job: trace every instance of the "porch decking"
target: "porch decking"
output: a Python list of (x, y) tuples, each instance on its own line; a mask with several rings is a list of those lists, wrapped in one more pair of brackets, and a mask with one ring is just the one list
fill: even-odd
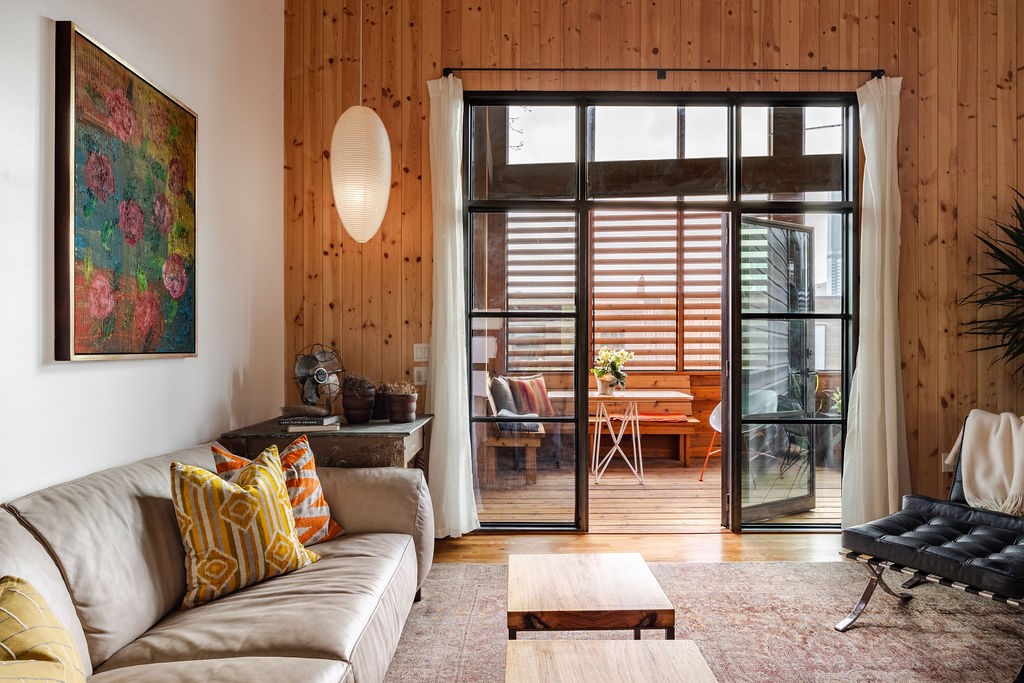
[[(698, 481), (703, 458), (694, 458), (692, 467), (682, 467), (676, 460), (667, 458), (644, 458), (645, 483), (641, 485), (620, 459), (614, 461), (602, 477), (600, 484), (594, 484), (594, 476), (590, 475), (590, 531), (601, 533), (663, 533), (668, 532), (721, 533), (721, 466), (717, 457), (712, 457), (703, 481)], [(572, 468), (539, 465), (537, 484), (526, 485), (524, 470), (498, 467), (496, 488), (477, 491), (477, 504), (481, 521), (510, 524), (527, 521), (537, 523), (572, 523), (574, 515)], [(809, 524), (839, 523), (840, 484), (838, 470), (820, 467), (816, 471), (817, 506), (811, 511), (773, 520), (782, 523)]]

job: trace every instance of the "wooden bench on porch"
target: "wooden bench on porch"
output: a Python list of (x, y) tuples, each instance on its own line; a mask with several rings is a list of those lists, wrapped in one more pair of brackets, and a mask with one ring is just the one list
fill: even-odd
[(497, 424), (488, 425), (483, 442), (484, 456), (480, 462), (479, 481), (481, 488), (494, 488), (496, 484), (497, 448), (523, 449), (525, 454), (524, 461), (526, 484), (535, 484), (537, 480), (537, 451), (545, 434), (544, 425), (540, 425), (537, 431), (527, 432), (503, 431), (499, 429)]

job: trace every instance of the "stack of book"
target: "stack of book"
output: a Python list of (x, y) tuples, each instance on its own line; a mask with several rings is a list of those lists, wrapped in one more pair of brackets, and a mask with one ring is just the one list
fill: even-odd
[(294, 433), (302, 432), (306, 433), (313, 432), (335, 432), (340, 430), (340, 415), (328, 415), (326, 416), (299, 416), (281, 417), (277, 422), (285, 428), (287, 432)]

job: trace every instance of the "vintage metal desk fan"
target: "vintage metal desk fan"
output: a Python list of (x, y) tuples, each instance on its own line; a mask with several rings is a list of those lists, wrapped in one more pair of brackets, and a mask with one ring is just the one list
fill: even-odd
[(332, 402), (340, 395), (341, 389), (340, 375), (345, 371), (337, 350), (324, 344), (313, 344), (303, 349), (295, 358), (294, 377), (299, 386), (303, 406), (287, 406), (287, 411), (294, 415), (332, 415)]

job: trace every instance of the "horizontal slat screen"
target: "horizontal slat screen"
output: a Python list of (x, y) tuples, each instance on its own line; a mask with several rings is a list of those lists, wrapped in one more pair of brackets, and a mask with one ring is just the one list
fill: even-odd
[[(507, 216), (507, 311), (562, 310), (570, 314), (575, 312), (576, 246), (576, 222), (573, 214), (542, 212), (509, 212)], [(575, 340), (573, 318), (560, 319), (509, 319), (508, 324), (508, 370), (514, 373), (531, 372), (572, 371)]]
[(683, 214), (682, 235), (683, 367), (687, 370), (718, 370), (721, 364), (722, 296), (723, 281), (722, 270), (722, 238), (725, 215), (715, 212), (688, 211)]
[[(628, 369), (650, 371), (719, 369), (721, 344), (721, 252), (722, 214), (716, 212), (601, 208), (591, 212), (593, 348), (626, 348), (636, 354)], [(552, 310), (560, 305), (565, 312), (574, 311), (575, 243), (575, 222), (572, 215), (535, 212), (510, 212), (507, 219), (508, 241), (508, 311)], [(510, 372), (571, 371), (574, 342), (571, 320), (515, 319), (508, 322), (508, 368)]]
[(625, 348), (636, 355), (628, 365), (631, 370), (677, 370), (677, 319), (679, 284), (679, 214), (673, 210), (600, 209), (591, 211), (592, 254), (592, 274), (593, 348)]

